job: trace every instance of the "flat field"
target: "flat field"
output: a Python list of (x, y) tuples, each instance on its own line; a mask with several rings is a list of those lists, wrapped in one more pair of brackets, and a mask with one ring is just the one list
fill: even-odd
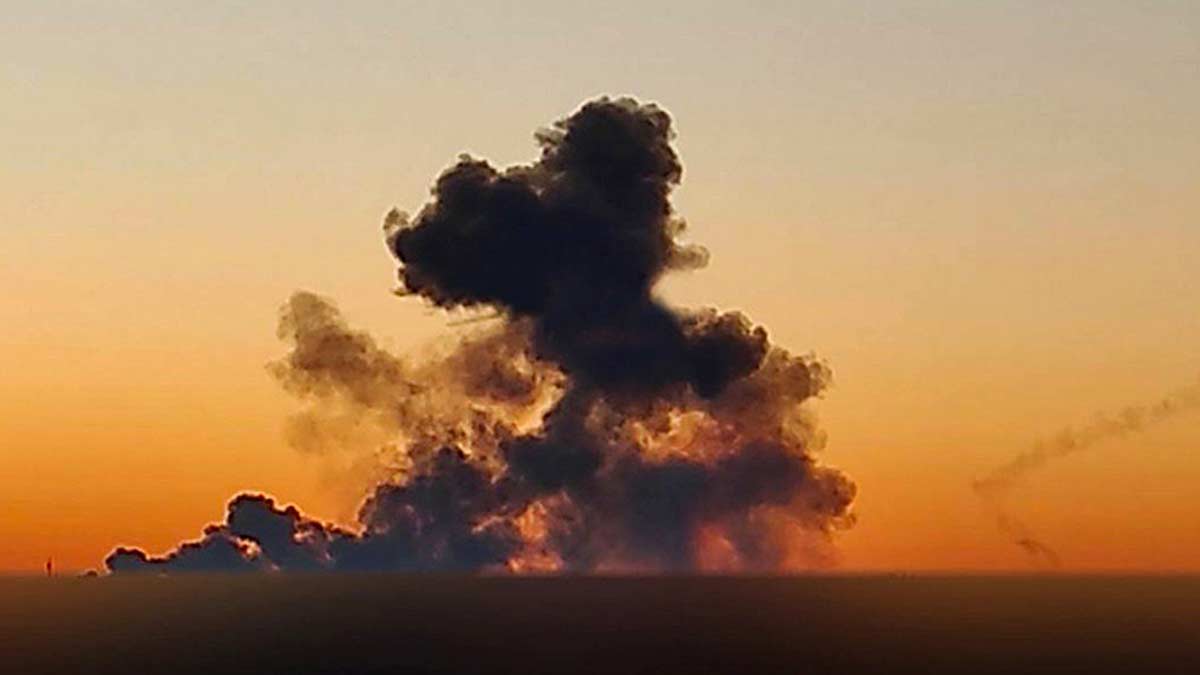
[(7, 673), (523, 673), (751, 673), (1029, 672), (1200, 673), (1200, 576), (1024, 576), (570, 577), (515, 578), (399, 575), (290, 575), (0, 579), (0, 672)]

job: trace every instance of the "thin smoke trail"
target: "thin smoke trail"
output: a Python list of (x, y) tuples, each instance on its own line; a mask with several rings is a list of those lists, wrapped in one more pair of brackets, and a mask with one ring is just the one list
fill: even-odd
[(972, 484), (973, 490), (994, 512), (998, 528), (1017, 545), (1026, 551), (1036, 563), (1058, 568), (1061, 564), (1060, 556), (1050, 546), (1034, 537), (1026, 525), (1008, 512), (1007, 502), (1012, 491), (1049, 463), (1090, 449), (1105, 442), (1120, 440), (1171, 420), (1179, 416), (1200, 409), (1200, 377), (1196, 383), (1173, 392), (1150, 404), (1128, 406), (1115, 413), (1101, 413), (1090, 423), (1080, 428), (1066, 428), (1048, 440), (1042, 440)]

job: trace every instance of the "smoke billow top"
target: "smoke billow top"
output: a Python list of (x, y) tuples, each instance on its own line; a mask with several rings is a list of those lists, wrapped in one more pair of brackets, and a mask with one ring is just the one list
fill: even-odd
[(657, 281), (668, 271), (703, 267), (708, 252), (679, 242), (685, 226), (670, 204), (670, 193), (683, 176), (667, 112), (632, 100), (600, 98), (536, 135), (542, 154), (533, 164), (500, 169), (465, 155), (436, 179), (430, 201), (412, 218), (393, 210), (384, 223), (388, 247), (399, 262), (400, 291), (444, 309), (481, 309), (497, 316), (452, 348), (423, 360), (403, 357), (383, 349), (370, 336), (348, 326), (334, 305), (313, 293), (297, 292), (281, 311), (279, 333), (291, 349), (270, 371), (306, 405), (288, 427), (290, 440), (304, 449), (336, 445), (352, 434), (375, 444), (379, 479), (360, 507), (357, 528), (346, 529), (320, 523), (263, 495), (243, 494), (230, 501), (226, 520), (162, 557), (120, 547), (105, 561), (112, 572), (190, 570), (401, 570), (531, 571), (780, 570), (812, 565), (822, 557), (834, 532), (851, 525), (855, 486), (846, 476), (815, 461), (822, 438), (802, 405), (825, 390), (831, 375), (822, 362), (772, 346), (765, 331), (739, 313), (671, 308), (652, 294)]

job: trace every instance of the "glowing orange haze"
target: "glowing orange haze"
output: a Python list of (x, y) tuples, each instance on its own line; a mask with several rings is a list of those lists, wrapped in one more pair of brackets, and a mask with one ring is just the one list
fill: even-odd
[[(1187, 4), (1140, 13), (1115, 3), (975, 8), (866, 17), (792, 4), (756, 14), (727, 6), (692, 15), (617, 11), (582, 22), (569, 7), (541, 7), (535, 32), (499, 7), (451, 17), (430, 9), (373, 9), (357, 15), (192, 8), (164, 17), (129, 8), (95, 17), (24, 8), (0, 26), (0, 149), (0, 247), (7, 255), (0, 274), (0, 570), (39, 570), (50, 554), (62, 569), (94, 567), (116, 543), (137, 543), (161, 551), (220, 517), (225, 500), (240, 489), (263, 490), (322, 518), (349, 521), (369, 470), (354, 453), (312, 457), (288, 447), (280, 430), (293, 405), (263, 369), (284, 350), (273, 336), (276, 307), (297, 287), (336, 298), (351, 320), (405, 350), (464, 330), (389, 292), (394, 267), (380, 244), (379, 219), (394, 203), (410, 209), (424, 201), (429, 179), (465, 148), (504, 163), (531, 158), (530, 124), (558, 117), (598, 91), (629, 92), (660, 103), (676, 117), (685, 175), (676, 205), (714, 257), (709, 269), (667, 281), (660, 291), (681, 304), (743, 309), (787, 349), (825, 357), (834, 372), (834, 388), (814, 409), (829, 437), (823, 457), (859, 483), (858, 525), (841, 538), (843, 569), (1026, 569), (1027, 559), (999, 533), (969, 484), (1037, 440), (1101, 412), (1153, 399), (1200, 373), (1200, 206), (1197, 65), (1200, 11)], [(1196, 416), (1182, 416), (1145, 433), (1052, 463), (1011, 496), (1011, 508), (1074, 569), (1200, 569), (1200, 464)], [(551, 36), (571, 35), (569, 51)]]

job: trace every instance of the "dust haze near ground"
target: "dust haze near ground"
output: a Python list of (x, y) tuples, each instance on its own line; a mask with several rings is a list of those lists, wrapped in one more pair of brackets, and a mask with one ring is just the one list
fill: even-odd
[(1200, 578), (1037, 575), (1025, 577), (819, 576), (775, 577), (479, 577), (397, 574), (333, 575), (114, 576), (85, 579), (0, 579), (0, 656), (24, 675), (47, 673), (316, 673), (346, 675), (393, 673), (882, 673), (1187, 673), (1200, 671)]

